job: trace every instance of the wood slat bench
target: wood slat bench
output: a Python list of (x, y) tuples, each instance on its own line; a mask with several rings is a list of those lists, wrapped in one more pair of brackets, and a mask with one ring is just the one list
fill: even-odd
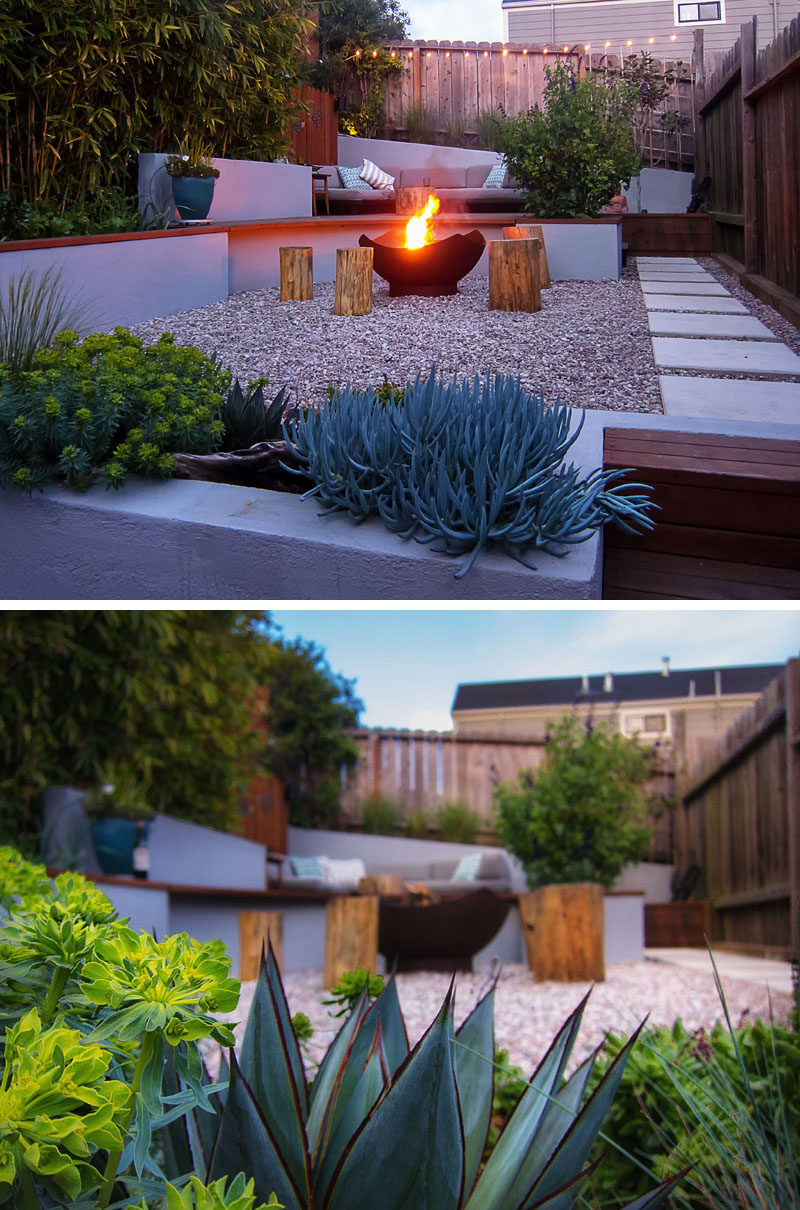
[(633, 467), (638, 481), (652, 485), (657, 510), (655, 530), (634, 536), (609, 525), (604, 532), (603, 598), (610, 599), (660, 598), (679, 599), (755, 599), (800, 597), (800, 442), (727, 436), (618, 428), (605, 430), (604, 465), (607, 469)]

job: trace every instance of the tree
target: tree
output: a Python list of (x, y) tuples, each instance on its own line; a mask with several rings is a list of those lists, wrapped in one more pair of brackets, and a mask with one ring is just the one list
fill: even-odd
[(404, 39), (409, 18), (396, 0), (326, 0), (320, 6), (319, 29), (319, 63), (314, 73), (314, 83), (339, 97), (340, 129), (346, 132), (373, 137), (383, 124), (385, 87), (390, 76), (405, 70), (399, 56), (392, 57), (383, 45), (388, 41)]
[(591, 72), (580, 78), (561, 61), (547, 71), (543, 96), (545, 109), (535, 108), (510, 118), (504, 129), (503, 145), (510, 172), (526, 190), (525, 208), (543, 218), (593, 217), (640, 168), (632, 126), (636, 102), (636, 87), (625, 82), (607, 83)]
[[(50, 783), (88, 787), (103, 781), (140, 785), (151, 808), (212, 827), (235, 828), (239, 794), (251, 777), (268, 772), (287, 779), (305, 810), (316, 811), (317, 793), (329, 813), (336, 806), (332, 773), (352, 751), (341, 730), (356, 721), (359, 707), (350, 683), (330, 673), (322, 653), (310, 644), (287, 644), (270, 634), (268, 617), (259, 612), (154, 610), (6, 611), (0, 618), (0, 838), (34, 847), (40, 822), (41, 790)], [(265, 707), (263, 685), (271, 691)]]
[(358, 750), (346, 730), (356, 726), (363, 704), (355, 695), (354, 682), (332, 672), (322, 650), (313, 643), (299, 639), (289, 641), (273, 633), (262, 671), (262, 681), (268, 692), (267, 724), (270, 732), (268, 760), (271, 772), (285, 783), (291, 822), (301, 826), (313, 826), (328, 823), (337, 816), (341, 767), (353, 765)]
[(652, 828), (646, 821), (650, 802), (643, 788), (653, 773), (653, 752), (648, 747), (613, 730), (609, 724), (595, 723), (591, 716), (584, 720), (568, 714), (553, 726), (541, 765), (533, 772), (523, 772), (515, 783), (502, 783), (495, 791), (496, 829), (501, 842), (522, 862), (531, 888), (549, 884), (594, 881), (610, 888), (626, 863), (638, 860), (649, 842)]

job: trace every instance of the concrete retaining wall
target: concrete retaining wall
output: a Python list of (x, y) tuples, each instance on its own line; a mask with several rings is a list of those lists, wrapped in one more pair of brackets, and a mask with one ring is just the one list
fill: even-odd
[[(221, 172), (215, 183), (213, 199), (208, 218), (213, 222), (247, 221), (311, 216), (311, 170), (309, 166), (270, 162), (221, 159), (211, 161)], [(171, 222), (179, 219), (172, 195), (172, 179), (165, 170), (166, 154), (144, 153), (138, 156), (138, 191), (140, 212), (160, 213), (166, 210)]]
[(483, 149), (478, 150), (392, 140), (372, 139), (339, 134), (338, 139), (338, 164), (345, 166), (360, 166), (365, 157), (381, 167), (385, 164), (400, 167), (465, 167), (476, 164), (494, 164), (502, 159), (502, 154)]
[(628, 201), (629, 212), (647, 211), (651, 213), (685, 213), (691, 198), (694, 177), (692, 173), (668, 169), (643, 168), (639, 176), (632, 179), (629, 187), (622, 189)]

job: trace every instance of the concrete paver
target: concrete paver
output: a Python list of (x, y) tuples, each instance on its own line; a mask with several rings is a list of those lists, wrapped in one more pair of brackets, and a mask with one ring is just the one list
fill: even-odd
[(659, 379), (665, 414), (698, 417), (748, 420), (755, 418), (764, 423), (797, 424), (800, 420), (800, 384), (795, 383), (662, 375)]
[(691, 295), (706, 296), (711, 295), (730, 296), (729, 291), (714, 280), (713, 282), (647, 282), (647, 293), (660, 294)]
[(800, 358), (784, 345), (777, 342), (726, 340), (701, 340), (678, 337), (658, 337), (653, 337), (653, 347), (656, 366), (664, 368), (763, 374), (800, 374)]
[(664, 257), (644, 256), (636, 255), (637, 266), (645, 265), (649, 266), (656, 265), (684, 265), (697, 266), (698, 262), (696, 258), (690, 257)]
[(778, 339), (761, 321), (750, 315), (723, 315), (650, 311), (648, 315), (649, 329), (655, 335), (664, 335), (707, 338), (735, 338), (773, 341)]
[(747, 309), (742, 303), (730, 296), (679, 296), (648, 293), (644, 286), (644, 300), (647, 311), (693, 312), (748, 315)]
[(683, 282), (687, 283), (706, 282), (716, 282), (715, 278), (710, 274), (704, 271), (686, 270), (660, 271), (654, 270), (640, 270), (639, 279), (642, 284), (650, 282)]

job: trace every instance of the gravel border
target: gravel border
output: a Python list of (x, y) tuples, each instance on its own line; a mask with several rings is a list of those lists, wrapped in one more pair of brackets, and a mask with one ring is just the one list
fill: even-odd
[[(495, 1032), (498, 1045), (508, 1050), (510, 1060), (529, 1075), (545, 1053), (559, 1027), (591, 988), (591, 993), (573, 1056), (573, 1067), (599, 1045), (607, 1031), (629, 1033), (649, 1013), (649, 1023), (671, 1025), (680, 1017), (689, 1031), (704, 1027), (708, 1029), (723, 1016), (709, 960), (708, 972), (650, 960), (607, 965), (606, 980), (593, 986), (587, 983), (535, 983), (525, 965), (509, 965), (501, 969), (495, 999)], [(316, 1030), (308, 1051), (313, 1065), (322, 1057), (339, 1025), (323, 1003), (322, 970), (310, 969), (287, 971), (283, 980), (291, 1013), (306, 1012)], [(442, 1002), (451, 978), (446, 974), (419, 972), (397, 975), (398, 993), (410, 1040), (413, 1044), (431, 1023)], [(738, 978), (722, 980), (733, 1024), (749, 1019), (770, 1017), (770, 995), (762, 985)], [(489, 967), (456, 977), (456, 1024), (460, 1024), (488, 985)], [(241, 1022), (235, 1031), (240, 1042), (255, 983), (244, 983), (238, 1010), (223, 1016), (224, 1020)], [(771, 994), (772, 1010), (778, 1022), (786, 1023), (793, 1004), (791, 995), (777, 991)]]

